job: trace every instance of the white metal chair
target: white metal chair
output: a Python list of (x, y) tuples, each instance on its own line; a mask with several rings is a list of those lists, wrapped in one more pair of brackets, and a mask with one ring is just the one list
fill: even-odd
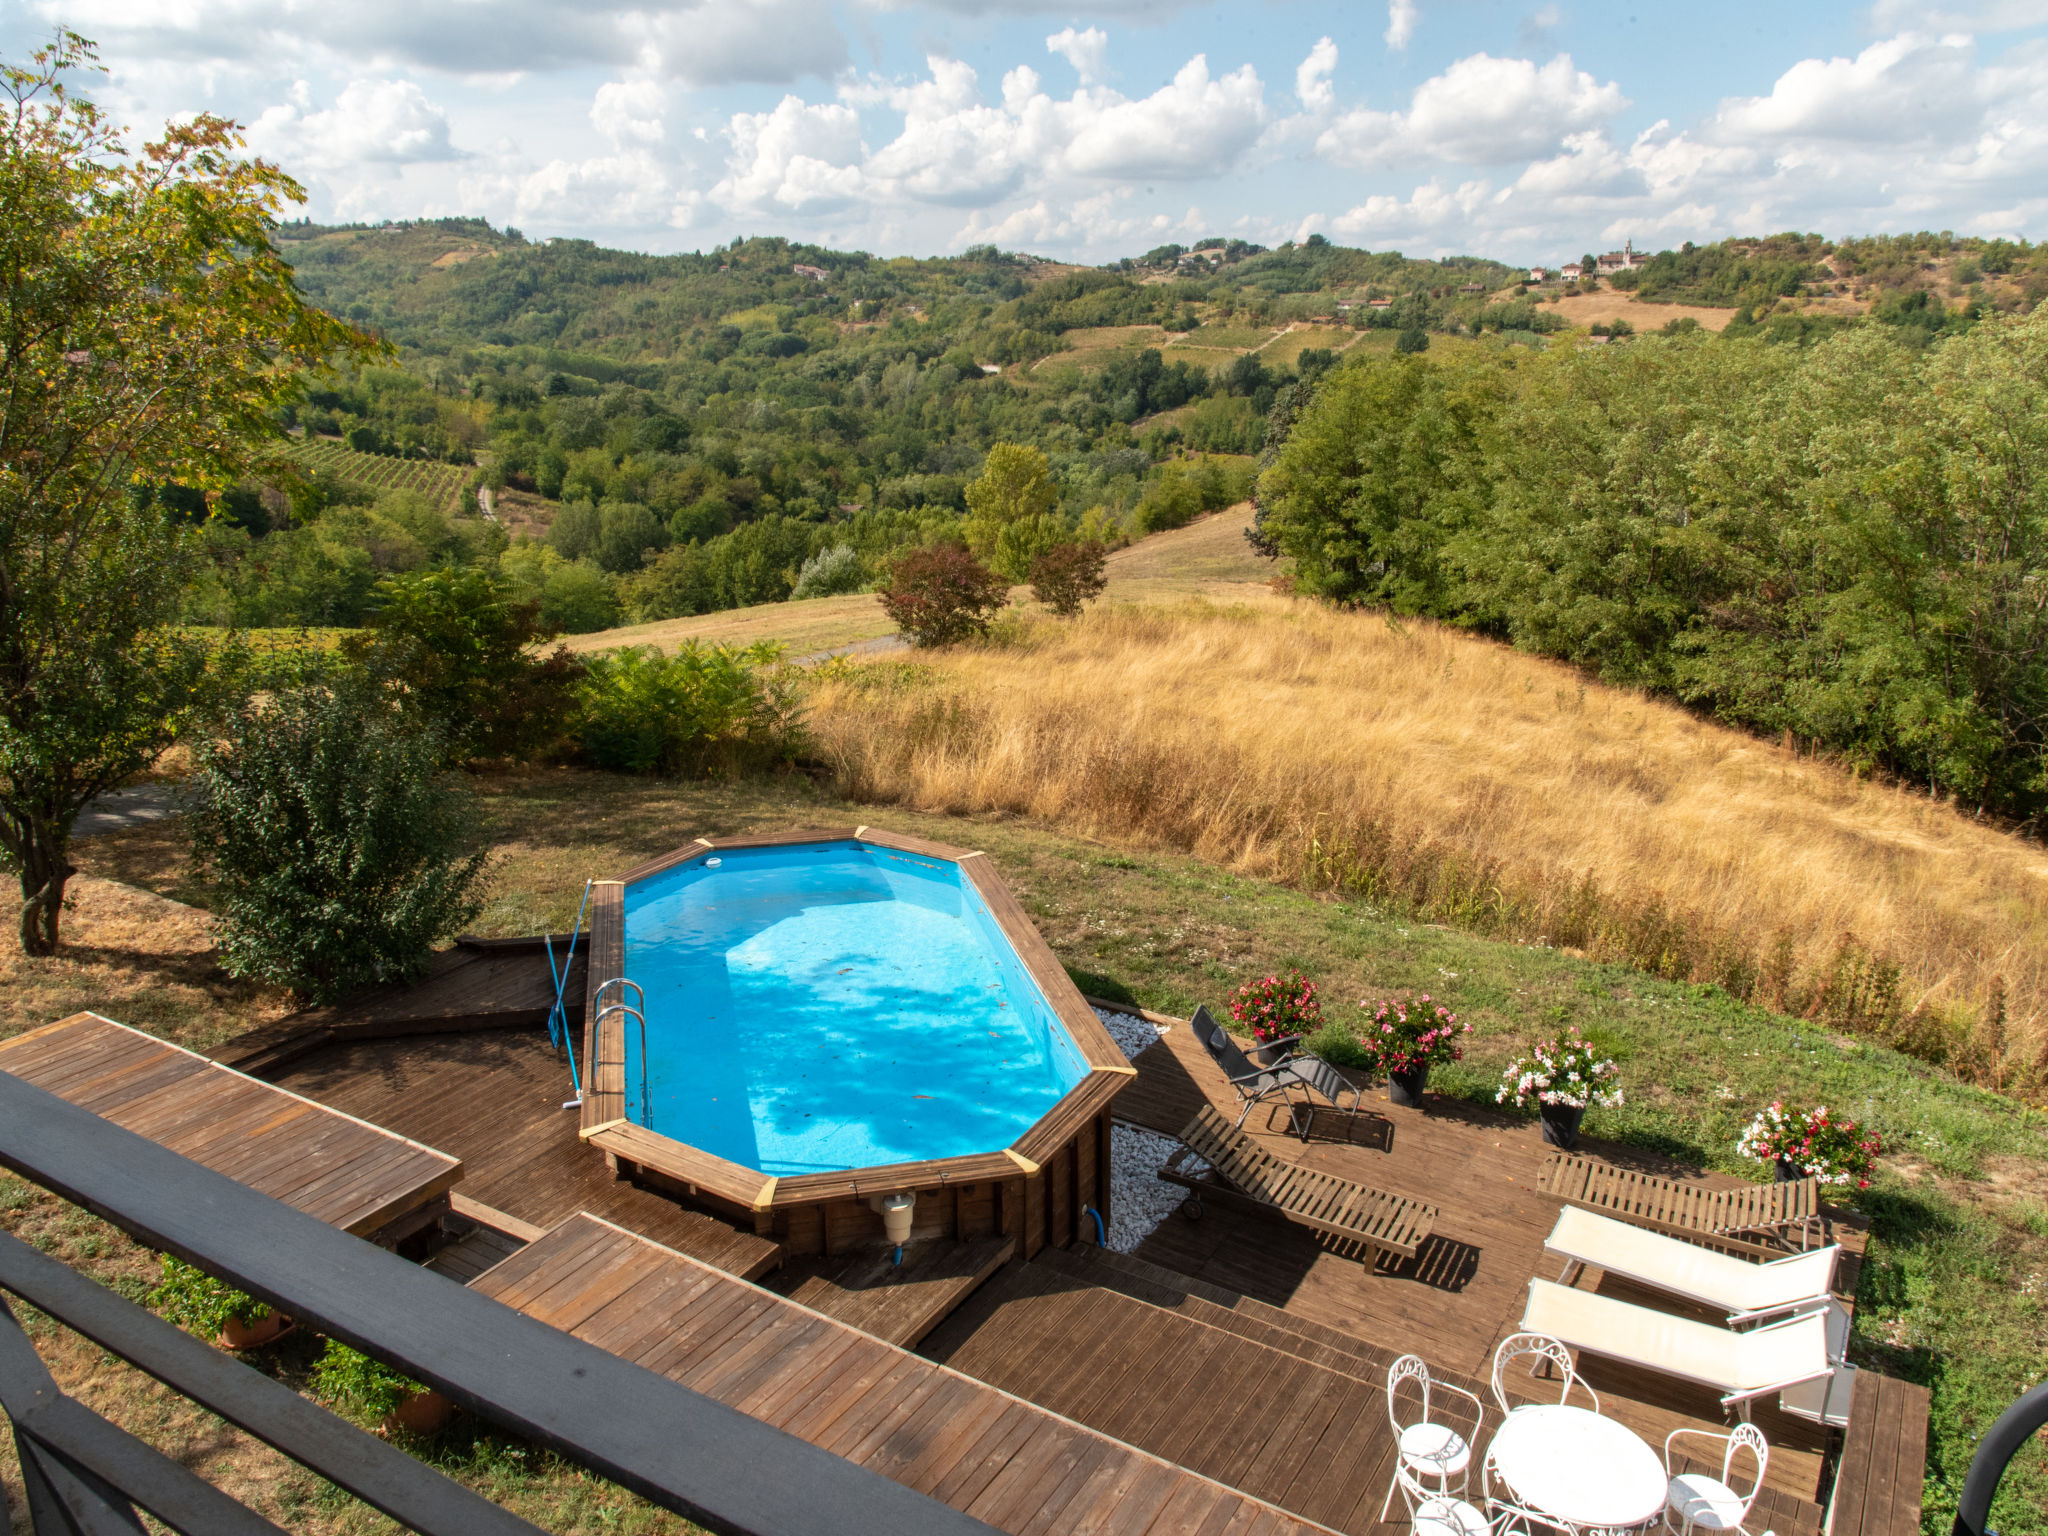
[[(1744, 1422), (1727, 1435), (1686, 1427), (1672, 1431), (1665, 1442), (1665, 1464), (1670, 1480), (1664, 1523), (1666, 1531), (1688, 1536), (1692, 1531), (1725, 1532), (1741, 1530), (1763, 1481), (1768, 1462), (1768, 1443), (1754, 1425)], [(1702, 1473), (1672, 1473), (1672, 1445), (1679, 1437), (1688, 1435), (1725, 1443), (1719, 1479)], [(1734, 1466), (1740, 1451), (1747, 1450), (1757, 1462), (1747, 1494), (1734, 1491)]]
[(1566, 1403), (1575, 1384), (1592, 1400), (1592, 1412), (1601, 1411), (1597, 1393), (1578, 1376), (1569, 1350), (1560, 1340), (1544, 1334), (1525, 1332), (1511, 1335), (1498, 1346), (1493, 1357), (1491, 1376), (1492, 1389), (1504, 1416), (1514, 1411), (1503, 1380), (1511, 1367), (1527, 1359), (1531, 1377), (1545, 1363), (1556, 1367), (1562, 1378), (1562, 1387), (1557, 1399), (1560, 1405)]
[(1494, 1524), (1479, 1508), (1461, 1499), (1437, 1496), (1425, 1499), (1417, 1505), (1411, 1517), (1411, 1536), (1493, 1536)]
[[(1397, 1445), (1395, 1474), (1386, 1493), (1380, 1518), (1384, 1522), (1395, 1490), (1401, 1491), (1412, 1518), (1416, 1518), (1417, 1500), (1443, 1499), (1466, 1492), (1474, 1442), (1484, 1421), (1483, 1403), (1476, 1395), (1445, 1382), (1433, 1381), (1425, 1360), (1413, 1354), (1401, 1356), (1389, 1368), (1386, 1385), (1387, 1411)], [(1470, 1401), (1475, 1416), (1470, 1439), (1448, 1425), (1434, 1421), (1432, 1395), (1447, 1391)], [(1398, 1397), (1402, 1386), (1415, 1382), (1420, 1396), (1421, 1418), (1404, 1426)]]

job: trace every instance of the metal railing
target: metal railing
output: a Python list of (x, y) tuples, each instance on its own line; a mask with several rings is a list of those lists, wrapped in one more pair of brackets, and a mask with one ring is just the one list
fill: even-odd
[(2029, 1390), (2008, 1407), (1982, 1439), (1966, 1477), (1952, 1529), (1953, 1536), (1998, 1536), (1988, 1525), (1993, 1501), (2010, 1461), (2036, 1434), (2048, 1428), (2048, 1381)]
[[(987, 1536), (990, 1526), (300, 1212), (0, 1071), (0, 1164), (323, 1333), (406, 1373), (506, 1432), (547, 1448), (704, 1527), (740, 1536)], [(0, 1286), (425, 1536), (513, 1536), (538, 1529), (13, 1238), (0, 1237)], [(0, 1401), (17, 1437), (35, 1536), (137, 1531), (136, 1505), (189, 1536), (275, 1531), (277, 1527), (60, 1391), (4, 1303), (0, 1309)]]
[[(604, 1022), (609, 1015), (620, 1016), (621, 1085), (622, 1095), (631, 1078), (631, 1058), (626, 1049), (625, 1019), (629, 1017), (637, 1023), (638, 1029), (640, 1071), (639, 1076), (643, 1127), (652, 1129), (651, 1094), (649, 1083), (644, 993), (639, 984), (621, 975), (602, 982), (595, 993), (595, 1000), (598, 1005), (595, 1028), (601, 1041)], [(618, 989), (617, 1000), (607, 1005), (604, 1001), (607, 991)], [(625, 1001), (627, 988), (637, 1000), (637, 1007)]]

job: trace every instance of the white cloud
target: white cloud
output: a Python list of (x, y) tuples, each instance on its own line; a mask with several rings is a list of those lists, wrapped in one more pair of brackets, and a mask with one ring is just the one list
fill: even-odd
[(644, 148), (628, 148), (617, 154), (576, 161), (557, 159), (517, 180), (513, 209), (520, 222), (537, 222), (553, 228), (580, 229), (594, 227), (629, 230), (674, 229), (690, 225), (702, 200), (694, 191), (674, 188), (666, 167)]
[(1769, 96), (1727, 100), (1716, 115), (1715, 132), (1726, 139), (1765, 142), (1795, 140), (1842, 140), (1860, 144), (1905, 142), (1935, 134), (1951, 134), (1981, 113), (1983, 90), (1968, 37), (1934, 40), (1906, 34), (1872, 44), (1855, 58), (1805, 59), (1781, 74)]
[(1928, 6), (1924, 0), (1879, 0), (1871, 7), (1870, 24), (1877, 31), (1921, 28), (1986, 33), (2019, 30), (2048, 25), (2048, 0), (1982, 0), (1976, 4)]
[(1078, 32), (1071, 25), (1060, 32), (1046, 38), (1047, 51), (1063, 56), (1078, 73), (1083, 85), (1097, 84), (1107, 79), (1107, 34), (1094, 27)]
[(1304, 109), (1313, 112), (1324, 111), (1334, 104), (1335, 94), (1332, 80), (1338, 61), (1338, 50), (1332, 38), (1326, 35), (1320, 38), (1296, 70), (1296, 94)]
[(311, 94), (303, 81), (294, 88), (294, 101), (265, 110), (248, 128), (249, 141), (257, 150), (322, 173), (380, 166), (387, 175), (404, 164), (456, 160), (463, 156), (453, 145), (447, 115), (412, 81), (355, 79), (341, 91), (330, 109), (310, 111)]
[(1503, 164), (1551, 151), (1567, 136), (1612, 118), (1629, 104), (1617, 83), (1601, 84), (1562, 53), (1540, 67), (1528, 59), (1498, 58), (1481, 52), (1462, 59), (1415, 89), (1408, 112), (1380, 112), (1361, 107), (1344, 114), (1316, 141), (1319, 152), (1336, 163), (1363, 168), (1416, 157), (1482, 165)]
[(109, 57), (233, 60), (298, 67), (327, 56), (359, 69), (426, 68), (466, 77), (499, 73), (533, 74), (632, 63), (652, 41), (664, 75), (693, 84), (785, 83), (807, 75), (831, 76), (848, 60), (830, 0), (496, 0), (487, 7), (406, 0), (183, 0), (141, 6), (130, 0), (33, 0), (44, 21), (77, 27), (100, 41)]
[(1386, 45), (1393, 50), (1404, 51), (1413, 37), (1419, 18), (1419, 7), (1416, 0), (1390, 0), (1388, 8), (1388, 25), (1382, 37)]
[[(885, 106), (903, 114), (901, 132), (873, 154), (854, 158), (842, 140), (832, 163), (857, 167), (860, 184), (870, 198), (973, 207), (1071, 182), (1200, 178), (1229, 169), (1257, 143), (1268, 119), (1262, 84), (1250, 65), (1213, 78), (1205, 57), (1197, 54), (1167, 84), (1145, 98), (1127, 98), (1106, 86), (1082, 86), (1064, 100), (1048, 95), (1035, 71), (1021, 64), (1002, 77), (1000, 106), (984, 101), (972, 66), (936, 56), (927, 59), (928, 77), (905, 85), (873, 81), (842, 86), (839, 99), (851, 125), (855, 108)], [(733, 188), (757, 186), (759, 173), (734, 171)], [(777, 111), (795, 112), (802, 105), (792, 96)], [(762, 142), (782, 143), (773, 133)]]
[(1226, 168), (1255, 143), (1266, 120), (1262, 83), (1249, 64), (1220, 77), (1211, 78), (1205, 56), (1198, 54), (1178, 71), (1171, 83), (1147, 97), (1135, 100), (1109, 99), (1109, 93), (1075, 97), (1061, 113), (1073, 130), (1065, 155), (1066, 166), (1079, 176), (1180, 178), (1210, 175)]
[(665, 135), (663, 116), (665, 105), (663, 90), (654, 81), (642, 80), (607, 82), (599, 87), (589, 112), (591, 123), (615, 145), (634, 143), (650, 145), (661, 142)]
[(712, 196), (729, 207), (770, 212), (816, 212), (847, 206), (860, 196), (864, 182), (859, 162), (863, 155), (858, 114), (843, 104), (807, 104), (795, 95), (786, 95), (769, 113), (735, 113), (726, 132), (733, 146), (729, 175), (713, 187)]
[(1331, 227), (1341, 235), (1378, 244), (1445, 231), (1467, 222), (1486, 204), (1492, 187), (1484, 180), (1467, 181), (1454, 188), (1446, 188), (1438, 179), (1415, 188), (1409, 199), (1377, 194), (1331, 220)]

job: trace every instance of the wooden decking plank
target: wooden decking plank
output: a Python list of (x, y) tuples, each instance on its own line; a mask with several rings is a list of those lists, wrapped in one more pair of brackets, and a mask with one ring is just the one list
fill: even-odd
[(1113, 1466), (1114, 1473), (1106, 1485), (1087, 1488), (1061, 1531), (1061, 1536), (1134, 1536), (1148, 1528), (1157, 1512), (1167, 1504), (1175, 1489), (1192, 1481), (1181, 1470), (1148, 1457), (1126, 1457)]
[(369, 1218), (393, 1217), (446, 1191), (460, 1172), (460, 1162), (293, 1094), (243, 1075), (165, 1041), (94, 1016), (81, 1015), (13, 1050), (0, 1049), (0, 1065), (113, 1122), (346, 1230), (364, 1230)]
[(924, 1491), (951, 1506), (967, 1511), (998, 1473), (1023, 1452), (1035, 1438), (1056, 1436), (1065, 1427), (1021, 1402), (1010, 1401), (992, 1426)]
[(733, 1406), (763, 1421), (782, 1427), (785, 1414), (798, 1402), (808, 1400), (819, 1380), (837, 1371), (840, 1362), (856, 1342), (855, 1337), (840, 1329), (820, 1346), (783, 1361), (778, 1371), (764, 1378), (742, 1398), (734, 1401)]

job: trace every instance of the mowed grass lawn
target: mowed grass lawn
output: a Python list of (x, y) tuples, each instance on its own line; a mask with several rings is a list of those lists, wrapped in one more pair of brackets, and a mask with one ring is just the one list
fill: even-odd
[[(569, 926), (584, 883), (699, 836), (871, 822), (987, 851), (1078, 982), (1178, 1014), (1275, 968), (1299, 967), (1318, 981), (1336, 1019), (1358, 1020), (1358, 1001), (1409, 990), (1443, 998), (1475, 1025), (1467, 1060), (1436, 1075), (1442, 1091), (1490, 1103), (1500, 1065), (1534, 1035), (1573, 1022), (1622, 1061), (1627, 1107), (1592, 1114), (1587, 1132), (1758, 1177), (1732, 1150), (1746, 1116), (1774, 1094), (1819, 1098), (1880, 1128), (1890, 1148), (1877, 1187), (1857, 1200), (1875, 1224), (1859, 1298), (1856, 1359), (1928, 1384), (1935, 1395), (1925, 1531), (1945, 1532), (1977, 1437), (2009, 1400), (2039, 1379), (2048, 1351), (2048, 1121), (1890, 1051), (1739, 1004), (1716, 988), (1665, 983), (1541, 947), (1495, 942), (1252, 879), (1189, 856), (1132, 852), (1014, 818), (946, 817), (849, 802), (807, 775), (731, 785), (656, 783), (570, 769), (478, 777), (480, 833), (498, 850), (496, 887), (480, 931), (501, 936)], [(74, 920), (71, 955), (54, 962), (15, 962), (0, 1034), (91, 1006), (200, 1044), (277, 1013), (283, 1001), (211, 971), (202, 917), (163, 898), (202, 902), (174, 833), (156, 826), (81, 843), (78, 860), (97, 880)], [(597, 1480), (467, 1426), (420, 1450), (552, 1530), (656, 1530), (676, 1527)], [(56, 1199), (15, 1181), (0, 1187), (0, 1222), (135, 1292), (148, 1268), (146, 1255)], [(266, 1454), (219, 1425), (205, 1425), (197, 1465), (229, 1467), (246, 1496), (290, 1503), (294, 1530), (375, 1530), (375, 1518), (285, 1468), (264, 1472)], [(124, 1421), (157, 1426), (171, 1445), (197, 1432), (195, 1420), (148, 1390), (116, 1390), (128, 1375), (75, 1340), (50, 1350), (64, 1379)], [(1993, 1523), (2010, 1536), (2048, 1532), (2048, 1467), (2038, 1444), (2014, 1467)], [(175, 982), (176, 1006), (151, 1019), (159, 974)], [(288, 1349), (279, 1370), (304, 1372)]]

